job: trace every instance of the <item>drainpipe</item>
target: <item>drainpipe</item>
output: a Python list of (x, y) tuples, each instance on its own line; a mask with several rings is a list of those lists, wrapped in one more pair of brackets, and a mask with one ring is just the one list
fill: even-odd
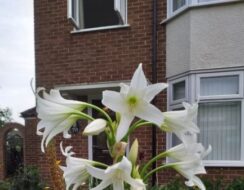
[[(152, 0), (153, 9), (152, 14), (152, 83), (157, 83), (158, 78), (157, 77), (157, 0)], [(157, 142), (156, 127), (154, 124), (152, 127), (152, 157), (155, 157), (157, 153)], [(155, 172), (152, 176), (152, 185), (153, 187), (156, 183), (156, 174)], [(152, 166), (152, 170), (156, 168), (156, 162), (154, 162)], [(156, 99), (154, 99), (153, 104), (156, 104)]]

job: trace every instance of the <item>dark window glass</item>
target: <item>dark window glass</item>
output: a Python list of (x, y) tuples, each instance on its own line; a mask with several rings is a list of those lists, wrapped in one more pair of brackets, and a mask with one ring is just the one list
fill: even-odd
[(81, 17), (81, 23), (83, 19), (84, 26), (82, 27), (86, 28), (89, 28), (107, 26), (116, 25), (120, 24), (120, 20), (118, 14), (114, 9), (114, 0), (83, 0), (83, 13)]
[[(93, 153), (93, 160), (108, 164), (111, 164), (112, 162), (112, 160), (110, 156), (109, 151), (107, 147), (106, 135), (104, 131), (103, 133), (100, 134), (92, 137), (93, 145), (92, 149)], [(103, 107), (104, 107), (101, 102), (101, 100), (93, 100), (92, 103), (97, 106), (102, 108)], [(101, 117), (100, 118), (102, 117), (98, 115), (100, 114), (95, 110), (91, 110), (93, 111), (92, 114), (94, 118), (95, 118)]]
[(181, 8), (182, 7), (186, 4), (186, 0), (173, 0), (173, 11), (175, 11)]
[(173, 100), (177, 100), (185, 98), (185, 81), (183, 81), (173, 84)]

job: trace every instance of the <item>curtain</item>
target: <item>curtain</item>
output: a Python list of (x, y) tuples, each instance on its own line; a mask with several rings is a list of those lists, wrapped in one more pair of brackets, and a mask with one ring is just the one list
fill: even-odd
[(213, 149), (212, 153), (208, 156), (207, 160), (240, 160), (241, 144), (241, 104), (240, 100), (235, 102), (229, 102), (207, 103), (199, 103), (198, 119), (198, 123), (200, 130), (199, 140), (206, 148), (210, 144)]

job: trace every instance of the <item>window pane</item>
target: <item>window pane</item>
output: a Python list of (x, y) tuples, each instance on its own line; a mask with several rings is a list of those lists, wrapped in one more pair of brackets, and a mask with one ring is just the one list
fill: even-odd
[[(173, 132), (172, 137), (172, 147), (176, 146), (182, 143), (182, 142)], [(185, 109), (182, 107), (180, 108), (173, 109), (173, 111), (180, 111)]]
[(173, 100), (177, 100), (185, 98), (185, 81), (183, 81), (173, 84)]
[(239, 76), (237, 75), (233, 75), (235, 76), (229, 76), (211, 77), (204, 77), (200, 79), (200, 84), (201, 90), (200, 88), (200, 93), (202, 96), (217, 95), (226, 95), (235, 94), (239, 94)]
[(198, 120), (198, 124), (201, 130), (200, 135), (200, 140), (206, 148), (209, 144), (212, 145), (213, 150), (207, 158), (209, 160), (240, 160), (241, 128), (241, 102), (223, 102), (219, 103), (203, 103), (199, 104)]
[(83, 28), (89, 28), (106, 26), (117, 25), (121, 23), (119, 15), (114, 9), (114, 0), (83, 0), (80, 7), (82, 11), (84, 12), (80, 13), (80, 19), (83, 24)]
[(175, 11), (182, 7), (186, 4), (186, 0), (173, 0), (173, 11)]
[(78, 7), (77, 2), (76, 0), (72, 0), (72, 6), (71, 4), (72, 8), (72, 16), (76, 21), (77, 19), (77, 5)]

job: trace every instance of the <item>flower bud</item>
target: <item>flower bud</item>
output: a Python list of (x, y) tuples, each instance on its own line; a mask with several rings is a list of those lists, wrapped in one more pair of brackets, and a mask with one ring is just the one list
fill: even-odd
[(83, 132), (84, 135), (97, 135), (104, 131), (106, 127), (107, 123), (106, 120), (102, 119), (97, 119), (93, 121), (87, 125)]
[(119, 156), (123, 156), (125, 154), (127, 143), (125, 142), (119, 142), (115, 144), (113, 150), (113, 154), (116, 155), (117, 159)]
[(132, 145), (129, 153), (128, 158), (132, 163), (134, 166), (136, 162), (137, 160), (138, 152), (139, 144), (138, 146), (138, 141), (139, 140), (135, 139)]

